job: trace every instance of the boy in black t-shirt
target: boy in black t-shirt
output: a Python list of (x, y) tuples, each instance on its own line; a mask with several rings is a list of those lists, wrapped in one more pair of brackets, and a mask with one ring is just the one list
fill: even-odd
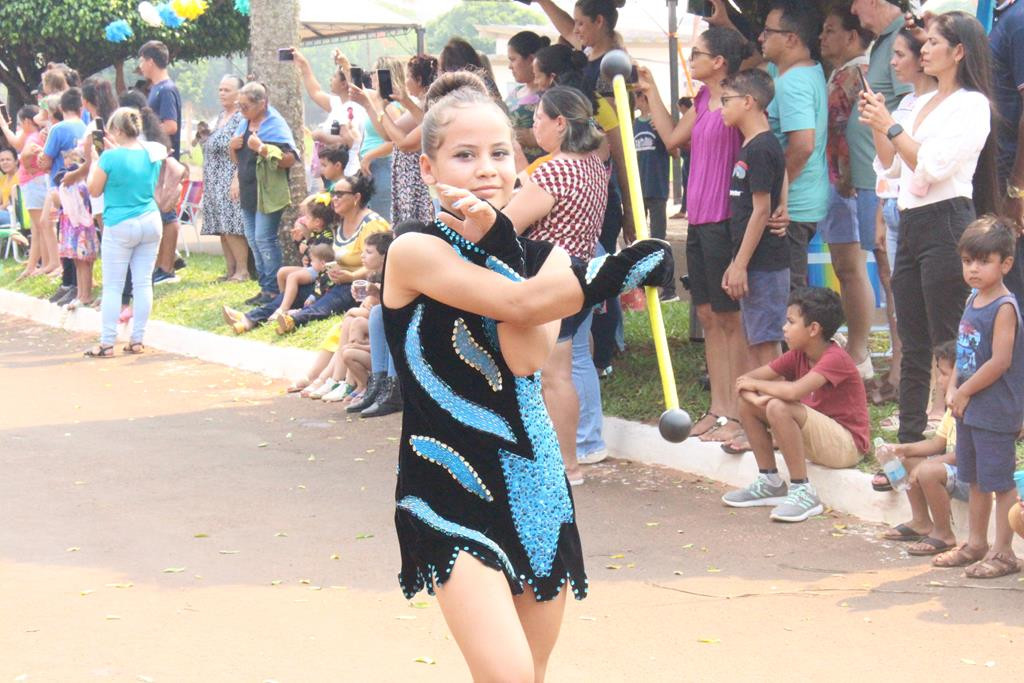
[(722, 286), (732, 298), (739, 300), (753, 364), (759, 367), (768, 363), (780, 354), (789, 292), (789, 250), (786, 238), (767, 230), (767, 221), (774, 210), (786, 202), (785, 162), (784, 151), (772, 133), (764, 112), (774, 95), (774, 85), (767, 73), (757, 68), (737, 73), (723, 81), (722, 114), (725, 124), (739, 129), (745, 139), (733, 171), (730, 187), (730, 232), (734, 249), (734, 258), (723, 278)]

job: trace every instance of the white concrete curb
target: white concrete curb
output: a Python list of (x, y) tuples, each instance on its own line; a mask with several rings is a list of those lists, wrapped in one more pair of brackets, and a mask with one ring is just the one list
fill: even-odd
[[(736, 456), (724, 453), (718, 444), (701, 442), (693, 437), (678, 445), (663, 441), (656, 427), (605, 416), (603, 435), (610, 452), (615, 457), (646, 464), (661, 465), (705, 477), (732, 486), (746, 486), (752, 479), (757, 468), (752, 453)], [(291, 378), (306, 374), (317, 352), (294, 348), (274, 346), (241, 338), (222, 336), (151, 319), (146, 330), (146, 344), (162, 350), (278, 378)], [(833, 470), (810, 464), (809, 476), (823, 501), (832, 508), (868, 521), (895, 524), (910, 519), (909, 503), (902, 494), (874, 492), (870, 485), (871, 475), (854, 469)], [(44, 300), (0, 288), (0, 313), (26, 318), (42, 324), (77, 332), (96, 333), (100, 328), (100, 313), (90, 308), (70, 312)], [(954, 525), (959, 537), (965, 537), (967, 526), (967, 505), (953, 500)], [(126, 338), (128, 330), (123, 324), (119, 329), (119, 338)], [(1024, 544), (1014, 543), (1020, 552), (1024, 555)], [(780, 470), (786, 466), (779, 456)]]
[[(316, 356), (316, 352), (290, 347), (278, 347), (241, 338), (229, 337), (192, 329), (151, 319), (147, 325), (145, 343), (154, 348), (258, 373), (275, 378), (293, 378), (307, 373)], [(0, 289), (0, 312), (25, 318), (50, 326), (77, 332), (97, 334), (101, 326), (100, 312), (90, 308), (68, 311), (44, 300), (22, 294)], [(126, 340), (129, 331), (126, 325), (119, 325), (119, 339)]]

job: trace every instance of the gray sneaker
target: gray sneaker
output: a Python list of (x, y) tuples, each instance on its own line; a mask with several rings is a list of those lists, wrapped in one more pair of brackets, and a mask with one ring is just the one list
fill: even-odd
[(770, 516), (774, 521), (793, 522), (800, 522), (824, 512), (824, 508), (811, 483), (792, 485), (784, 501), (773, 509)]
[(767, 474), (759, 474), (756, 480), (746, 488), (734, 490), (727, 493), (722, 497), (722, 501), (725, 505), (733, 507), (775, 506), (785, 502), (787, 493), (787, 486), (785, 482), (781, 482), (778, 486), (773, 486), (768, 480)]

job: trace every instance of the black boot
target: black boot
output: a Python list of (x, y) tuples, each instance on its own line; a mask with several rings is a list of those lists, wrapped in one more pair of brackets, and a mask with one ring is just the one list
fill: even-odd
[(369, 407), (374, 403), (387, 376), (386, 372), (380, 372), (371, 374), (367, 387), (362, 398), (349, 404), (346, 409), (346, 413), (358, 413)]
[(402, 411), (403, 407), (400, 385), (397, 378), (387, 377), (382, 384), (381, 388), (376, 401), (370, 406), (361, 412), (361, 417), (365, 418), (383, 416)]

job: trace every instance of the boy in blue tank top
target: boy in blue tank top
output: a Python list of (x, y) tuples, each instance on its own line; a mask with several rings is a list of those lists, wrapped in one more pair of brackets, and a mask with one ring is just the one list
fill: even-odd
[[(957, 421), (957, 477), (970, 485), (968, 543), (936, 557), (933, 564), (942, 567), (965, 567), (969, 578), (994, 578), (1020, 572), (1020, 564), (1011, 547), (1013, 532), (1009, 524), (1009, 512), (1016, 499), (1014, 478), (1015, 460), (1015, 440), (1024, 418), (1024, 334), (1017, 300), (1004, 285), (1003, 279), (1013, 264), (1016, 237), (1013, 224), (1001, 218), (985, 216), (968, 225), (958, 244), (965, 282), (974, 290), (967, 301), (958, 332), (955, 388), (948, 403)], [(987, 535), (993, 495), (996, 502), (996, 529), (994, 545), (989, 549)]]

